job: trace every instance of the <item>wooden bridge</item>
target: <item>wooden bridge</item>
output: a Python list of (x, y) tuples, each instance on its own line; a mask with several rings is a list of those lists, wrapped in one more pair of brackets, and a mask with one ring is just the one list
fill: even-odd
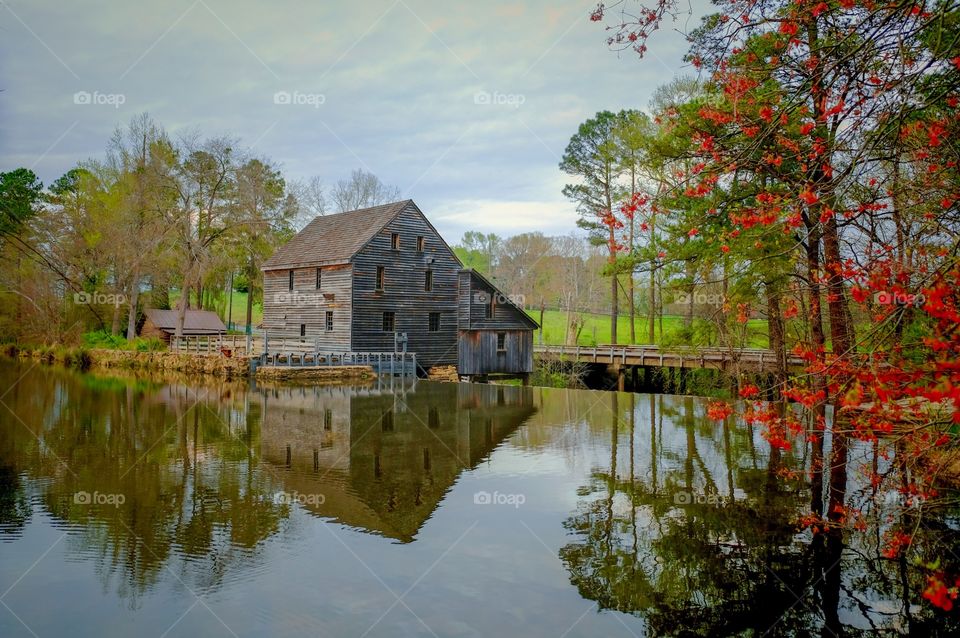
[[(691, 368), (728, 370), (735, 369), (754, 372), (774, 372), (776, 367), (776, 355), (772, 350), (747, 348), (735, 349), (713, 347), (691, 348), (661, 348), (655, 345), (605, 345), (591, 346), (569, 345), (537, 345), (534, 353), (539, 356), (552, 356), (578, 362), (610, 365), (691, 369)], [(803, 359), (794, 355), (787, 355), (787, 369), (801, 369), (807, 364)]]

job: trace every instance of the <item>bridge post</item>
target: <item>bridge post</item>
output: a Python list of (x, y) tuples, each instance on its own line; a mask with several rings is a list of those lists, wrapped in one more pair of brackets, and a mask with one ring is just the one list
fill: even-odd
[(625, 392), (625, 367), (622, 365), (617, 365), (617, 387), (619, 392)]

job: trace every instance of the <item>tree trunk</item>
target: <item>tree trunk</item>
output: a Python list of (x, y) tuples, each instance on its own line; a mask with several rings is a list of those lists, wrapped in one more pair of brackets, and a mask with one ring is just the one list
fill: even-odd
[(133, 340), (136, 336), (137, 311), (139, 299), (140, 285), (140, 278), (139, 265), (135, 265), (133, 274), (128, 315), (126, 339)]
[(651, 266), (649, 286), (648, 333), (648, 343), (655, 344), (655, 323), (657, 302), (656, 295), (656, 271), (652, 264)]
[(120, 331), (120, 317), (121, 313), (120, 308), (120, 304), (115, 301), (113, 311), (111, 327), (111, 335), (118, 335)]
[(616, 259), (615, 236), (612, 225), (609, 231), (610, 252), (608, 262), (612, 270), (611, 275), (611, 344), (617, 344), (618, 302), (618, 279), (616, 269)]
[(850, 314), (844, 289), (841, 271), (842, 267), (839, 244), (839, 235), (836, 220), (831, 216), (824, 225), (823, 236), (825, 267), (827, 278), (827, 301), (832, 350), (834, 354), (845, 355), (849, 353), (853, 344), (849, 326)]
[[(635, 290), (634, 271), (631, 261), (631, 266), (628, 272), (628, 280), (627, 291), (629, 307), (630, 321), (629, 334), (630, 344), (636, 344), (636, 330), (635, 326), (636, 320), (636, 309)], [(629, 237), (629, 244), (632, 256), (634, 250), (635, 234), (635, 221), (632, 216), (630, 220)]]
[(774, 374), (776, 382), (775, 395), (778, 400), (780, 393), (786, 382), (787, 376), (787, 362), (783, 320), (781, 310), (781, 294), (778, 284), (774, 282), (767, 282), (765, 285), (766, 289), (769, 342), (770, 349), (774, 352), (776, 361)]

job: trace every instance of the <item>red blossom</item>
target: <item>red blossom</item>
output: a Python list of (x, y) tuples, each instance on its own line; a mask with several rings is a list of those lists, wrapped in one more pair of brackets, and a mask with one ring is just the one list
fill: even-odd
[(945, 611), (951, 611), (954, 605), (953, 601), (957, 598), (958, 591), (956, 586), (948, 588), (939, 575), (930, 575), (927, 579), (927, 587), (923, 593), (923, 597), (929, 601), (935, 606)]
[(795, 22), (785, 21), (780, 23), (779, 32), (785, 34), (791, 36), (795, 35), (798, 31), (799, 27)]
[(726, 402), (719, 401), (717, 402), (712, 402), (708, 404), (707, 415), (711, 420), (723, 421), (724, 420), (733, 413), (733, 408)]

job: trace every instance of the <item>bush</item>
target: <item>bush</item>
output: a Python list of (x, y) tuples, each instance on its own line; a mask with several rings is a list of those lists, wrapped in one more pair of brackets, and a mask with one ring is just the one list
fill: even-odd
[(135, 347), (138, 352), (154, 352), (166, 349), (166, 346), (163, 341), (155, 337), (149, 338), (137, 338), (134, 342)]
[(131, 341), (119, 335), (114, 335), (104, 331), (97, 331), (84, 334), (82, 340), (84, 348), (93, 349), (134, 350), (141, 352), (152, 352), (164, 350), (166, 346), (161, 340), (155, 337), (147, 338), (138, 337)]

